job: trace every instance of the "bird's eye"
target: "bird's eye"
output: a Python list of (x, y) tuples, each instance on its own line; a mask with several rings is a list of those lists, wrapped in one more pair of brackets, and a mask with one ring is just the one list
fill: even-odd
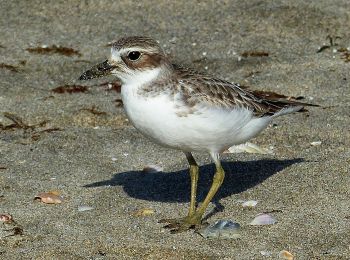
[(135, 61), (139, 59), (141, 55), (142, 54), (138, 51), (132, 51), (128, 53), (128, 58), (133, 61)]

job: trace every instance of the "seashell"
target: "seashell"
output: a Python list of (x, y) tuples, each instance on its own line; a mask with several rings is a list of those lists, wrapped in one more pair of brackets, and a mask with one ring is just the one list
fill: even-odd
[(207, 227), (199, 230), (198, 233), (202, 236), (206, 238), (220, 238), (235, 239), (240, 237), (239, 230), (240, 232), (240, 225), (237, 223), (230, 220), (219, 220), (214, 223), (214, 224), (210, 225)]
[(39, 200), (44, 203), (49, 204), (59, 204), (63, 202), (63, 197), (58, 194), (60, 193), (56, 191), (52, 191), (50, 192), (46, 192), (40, 193), (34, 197), (34, 200)]
[(279, 257), (280, 259), (289, 260), (293, 260), (294, 258), (293, 254), (292, 254), (289, 252), (285, 250), (283, 250), (279, 252)]
[(243, 208), (244, 207), (255, 207), (256, 206), (258, 202), (254, 200), (249, 200), (242, 203)]
[(133, 213), (134, 216), (139, 217), (148, 216), (153, 214), (156, 212), (153, 209), (149, 208), (145, 208), (138, 210)]
[(9, 214), (5, 213), (6, 214), (0, 214), (0, 222), (7, 223), (11, 223), (13, 221), (13, 217)]
[(143, 172), (147, 173), (151, 173), (162, 172), (163, 170), (164, 169), (160, 166), (156, 165), (147, 165), (143, 168)]
[(223, 152), (226, 153), (242, 153), (244, 152), (256, 154), (272, 154), (273, 152), (271, 148), (269, 149), (262, 148), (257, 145), (256, 145), (252, 143), (248, 142), (243, 144), (233, 146), (229, 148), (227, 148), (229, 149)]
[(277, 221), (272, 216), (268, 214), (262, 213), (263, 214), (258, 214), (250, 223), (250, 225), (271, 225), (276, 223)]
[(79, 206), (78, 209), (79, 212), (89, 211), (95, 209), (93, 207), (84, 205), (83, 206)]
[(260, 254), (263, 256), (269, 256), (267, 257), (272, 256), (272, 252), (268, 251), (263, 250), (265, 251), (260, 251)]
[(322, 142), (320, 141), (316, 141), (309, 143), (313, 146), (318, 146), (322, 144)]

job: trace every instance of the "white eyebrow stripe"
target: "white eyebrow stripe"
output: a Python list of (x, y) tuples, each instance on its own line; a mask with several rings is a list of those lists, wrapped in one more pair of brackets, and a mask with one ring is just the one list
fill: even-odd
[(120, 55), (121, 54), (128, 53), (132, 51), (146, 52), (149, 53), (156, 53), (157, 51), (156, 49), (152, 48), (144, 48), (136, 47), (132, 47), (130, 48), (123, 48), (119, 50)]

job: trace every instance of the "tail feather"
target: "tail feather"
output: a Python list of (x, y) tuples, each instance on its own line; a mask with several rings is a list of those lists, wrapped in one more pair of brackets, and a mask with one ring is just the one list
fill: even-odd
[(256, 97), (260, 98), (261, 105), (265, 106), (265, 112), (262, 116), (268, 115), (274, 117), (276, 117), (296, 112), (304, 112), (309, 111), (303, 107), (311, 106), (318, 107), (318, 105), (301, 102), (299, 100), (304, 98), (302, 97), (290, 97), (269, 91), (251, 91)]
[(280, 110), (272, 115), (273, 119), (274, 117), (278, 117), (284, 115), (285, 115), (296, 112), (300, 112), (307, 111), (304, 108), (304, 106), (299, 105), (297, 106), (291, 106), (285, 107)]

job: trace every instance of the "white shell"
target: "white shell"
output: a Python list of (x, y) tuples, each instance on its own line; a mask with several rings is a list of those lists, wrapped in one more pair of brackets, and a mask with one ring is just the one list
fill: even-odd
[(94, 208), (90, 206), (82, 205), (84, 206), (79, 206), (78, 209), (79, 212), (90, 211), (88, 210), (93, 210)]
[(258, 215), (250, 222), (250, 225), (271, 225), (276, 223), (277, 222), (275, 218), (268, 214), (263, 213)]
[(257, 154), (272, 154), (273, 152), (271, 148), (269, 149), (267, 149), (260, 147), (259, 146), (249, 142), (246, 142), (246, 143), (238, 145), (232, 146), (225, 151), (224, 153), (244, 153), (242, 152)]
[(147, 173), (151, 173), (162, 172), (163, 170), (163, 168), (161, 166), (157, 165), (147, 165), (143, 168), (143, 172)]
[(242, 203), (243, 208), (244, 207), (255, 207), (256, 206), (258, 202), (254, 200), (249, 200)]
[(318, 146), (322, 144), (322, 142), (320, 141), (315, 141), (310, 143), (312, 144), (310, 145), (314, 146)]

